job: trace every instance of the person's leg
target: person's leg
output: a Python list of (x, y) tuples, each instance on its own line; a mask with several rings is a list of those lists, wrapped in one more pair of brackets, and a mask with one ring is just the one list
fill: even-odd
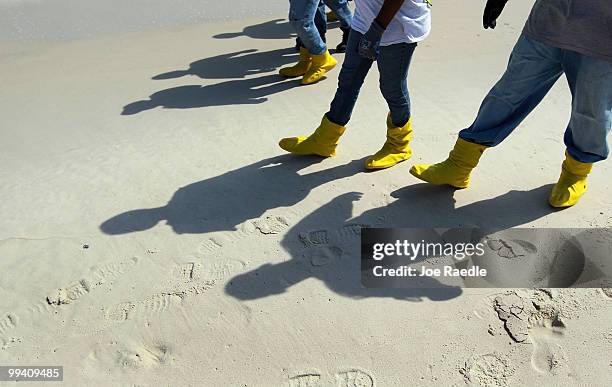
[(334, 97), (330, 105), (330, 109), (326, 114), (331, 121), (343, 126), (349, 122), (361, 88), (374, 61), (361, 57), (358, 52), (358, 45), (362, 36), (359, 32), (352, 30), (350, 35), (345, 58), (338, 79), (338, 86)]
[(327, 18), (325, 10), (325, 4), (321, 1), (320, 1), (315, 15), (314, 22), (318, 32), (323, 42), (326, 43), (327, 23)]
[(326, 47), (320, 36), (318, 28), (315, 24), (315, 16), (317, 12), (319, 3), (317, 0), (290, 0), (289, 21), (297, 34), (296, 43), (296, 48), (300, 53), (298, 61), (295, 65), (284, 67), (279, 70), (279, 74), (286, 77), (300, 77), (305, 75), (311, 67), (313, 50), (319, 52), (326, 50)]
[(587, 187), (586, 179), (592, 168), (593, 163), (607, 159), (609, 152), (607, 137), (612, 127), (612, 63), (590, 57), (571, 51), (564, 51), (563, 66), (572, 95), (572, 114), (564, 136), (564, 140), (567, 148), (565, 161), (563, 162), (561, 175), (549, 198), (549, 203), (555, 207), (568, 207), (574, 205), (586, 191)]
[(314, 22), (319, 2), (318, 0), (290, 0), (289, 18), (290, 22), (306, 49), (313, 55), (319, 55), (324, 53), (327, 48), (324, 42), (323, 42)]
[(380, 48), (380, 53), (377, 61), (380, 77), (379, 76), (380, 88), (383, 96), (388, 104), (393, 124), (397, 127), (404, 126), (410, 118), (410, 102), (407, 81), (408, 72), (416, 44), (401, 43), (388, 46), (384, 46)]
[(340, 27), (342, 32), (341, 42), (336, 46), (335, 52), (338, 53), (345, 53), (346, 51), (348, 41), (351, 29), (350, 27), (346, 28), (342, 27)]
[(333, 156), (340, 137), (345, 132), (345, 126), (349, 121), (361, 87), (373, 62), (368, 59), (362, 58), (358, 53), (358, 44), (362, 35), (352, 30), (350, 38), (346, 57), (339, 76), (338, 87), (334, 98), (330, 105), (330, 109), (324, 116), (320, 125), (313, 134), (307, 137), (305, 136), (285, 138), (279, 142), (279, 146), (290, 153), (302, 155), (318, 155), (326, 157)]
[[(317, 52), (322, 48), (323, 55), (314, 55), (320, 57), (318, 62), (323, 62), (323, 66), (328, 65), (322, 70), (317, 71), (324, 73), (334, 67), (336, 62), (329, 54), (325, 45), (325, 34), (327, 31), (327, 22), (325, 14), (325, 6), (320, 1), (312, 0), (290, 0), (289, 18), (298, 20), (291, 22), (298, 34), (296, 41), (296, 47), (300, 53), (299, 60), (295, 65), (284, 67), (279, 70), (279, 74), (289, 78), (306, 76), (312, 67), (313, 57), (312, 47), (317, 47)], [(318, 78), (309, 73), (308, 78), (310, 83), (316, 82)], [(304, 43), (304, 33), (308, 36), (309, 43)], [(312, 20), (308, 19), (312, 12)]]
[[(337, 62), (330, 54), (325, 43), (322, 39), (314, 23), (315, 17), (319, 4), (319, 0), (290, 0), (290, 9), (289, 16), (290, 22), (296, 31), (306, 49), (304, 52), (309, 55), (309, 65), (303, 75), (301, 83), (305, 85), (318, 82), (324, 75), (336, 66)], [(298, 72), (293, 68), (289, 69), (281, 69), (281, 75), (290, 76), (294, 76)], [(299, 64), (305, 63), (303, 52), (301, 51), (300, 60)], [(297, 66), (301, 71), (304, 66)]]
[(346, 49), (350, 32), (350, 27), (352, 20), (352, 13), (348, 5), (347, 0), (324, 0), (330, 9), (331, 8), (334, 15), (340, 22), (340, 28), (342, 32), (342, 36), (341, 41), (336, 47), (336, 53), (341, 53), (346, 52)]
[(535, 41), (522, 34), (512, 52), (506, 72), (488, 94), (482, 103), (476, 119), (470, 127), (461, 131), (455, 147), (444, 162), (432, 165), (414, 165), (410, 171), (415, 177), (433, 184), (446, 184), (459, 188), (468, 187), (471, 170), (476, 167), (481, 155), (486, 148), (497, 145), (509, 135), (539, 103), (562, 74), (562, 50)]
[(526, 117), (541, 101), (563, 73), (561, 62), (562, 50), (533, 40), (522, 34), (512, 52), (506, 72), (493, 88), (489, 92), (481, 104), (478, 114), (473, 124), (459, 133), (459, 137), (465, 140), (490, 147), (495, 146), (502, 142)]
[(350, 28), (352, 20), (352, 13), (348, 5), (348, 0), (324, 0), (325, 4), (332, 10), (338, 19), (340, 23), (340, 28)]
[[(327, 17), (325, 11), (325, 7), (324, 3), (320, 0), (317, 10), (315, 14), (314, 23), (317, 30), (321, 38), (324, 43), (326, 42), (327, 22)], [(299, 36), (296, 39), (296, 43), (295, 47), (298, 51), (304, 46)]]
[(572, 93), (572, 111), (571, 118), (565, 133), (564, 139), (568, 152), (574, 159), (584, 163), (592, 163), (604, 160), (608, 157), (609, 151), (607, 137), (610, 132), (612, 124), (612, 63), (583, 55), (570, 51), (566, 51), (564, 56), (563, 67), (567, 77), (569, 86)]
[(390, 112), (387, 119), (387, 139), (381, 150), (366, 160), (366, 168), (371, 169), (380, 169), (390, 167), (409, 158), (412, 154), (409, 143), (412, 134), (410, 104), (407, 81), (407, 75), (416, 44), (401, 43), (382, 47), (377, 61), (380, 77), (380, 89), (389, 107)]

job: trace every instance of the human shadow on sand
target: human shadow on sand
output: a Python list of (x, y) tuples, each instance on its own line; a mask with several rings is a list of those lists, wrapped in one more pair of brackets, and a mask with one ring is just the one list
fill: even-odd
[(295, 53), (290, 49), (282, 49), (265, 52), (259, 52), (255, 50), (245, 50), (204, 59), (191, 63), (187, 69), (176, 70), (153, 76), (155, 80), (171, 79), (190, 75), (205, 79), (230, 79), (230, 80), (210, 85), (191, 85), (174, 87), (159, 91), (151, 95), (147, 99), (130, 103), (123, 108), (121, 115), (131, 115), (159, 107), (170, 109), (184, 109), (216, 106), (258, 104), (266, 102), (268, 96), (279, 93), (300, 85), (299, 80), (289, 80), (277, 74), (264, 75), (257, 77), (248, 76), (269, 73), (286, 64), (296, 61)]
[(215, 56), (199, 60), (191, 63), (187, 69), (176, 70), (160, 74), (153, 77), (154, 80), (158, 80), (171, 79), (186, 76), (196, 76), (203, 79), (241, 79), (251, 75), (263, 74), (274, 71), (280, 67), (297, 61), (297, 55), (293, 49), (287, 48), (268, 51), (259, 51), (256, 49), (248, 49), (230, 53)]
[[(385, 297), (414, 301), (451, 299), (460, 295), (462, 290), (456, 287), (443, 287), (432, 280), (429, 289), (364, 289), (360, 282), (359, 230), (361, 226), (417, 228), (483, 227), (501, 230), (525, 224), (547, 215), (554, 211), (545, 203), (552, 184), (526, 191), (512, 191), (500, 196), (459, 207), (455, 206), (454, 189), (417, 183), (395, 191), (391, 194), (396, 200), (386, 206), (368, 210), (353, 218), (353, 203), (362, 196), (358, 193), (345, 193), (303, 218), (283, 235), (281, 245), (291, 258), (279, 264), (266, 264), (246, 273), (235, 276), (226, 285), (226, 293), (240, 300), (251, 300), (286, 292), (292, 286), (309, 278), (317, 278), (337, 294), (352, 298)], [(256, 163), (180, 188), (164, 207), (131, 210), (108, 219), (100, 227), (103, 232), (114, 235), (147, 230), (164, 221), (178, 234), (202, 234), (220, 231), (233, 231), (244, 222), (259, 218), (267, 211), (277, 208), (294, 206), (306, 197), (312, 189), (332, 181), (355, 175), (363, 171), (363, 160), (355, 160), (346, 164), (310, 173), (299, 173), (322, 159), (284, 155), (262, 160)]]
[(279, 75), (268, 75), (260, 77), (242, 80), (234, 80), (206, 86), (194, 85), (174, 87), (157, 92), (151, 95), (148, 100), (137, 101), (129, 104), (123, 108), (122, 115), (131, 115), (159, 107), (167, 109), (183, 109), (233, 105), (260, 104), (268, 100), (268, 96), (288, 90), (299, 85), (299, 81), (292, 80), (287, 81)]
[(317, 157), (296, 157), (289, 155), (283, 155), (262, 160), (256, 163), (180, 188), (164, 207), (132, 210), (118, 215), (104, 222), (100, 227), (103, 232), (114, 235), (146, 230), (165, 220), (177, 234), (197, 234), (221, 231), (234, 231), (238, 225), (248, 220), (258, 218), (268, 210), (281, 207), (289, 207), (298, 203), (306, 197), (312, 189), (331, 181), (358, 174), (362, 171), (363, 160), (356, 160), (340, 166), (306, 174), (300, 174), (301, 170), (322, 160)]
[(245, 27), (239, 32), (217, 34), (217, 35), (212, 36), (217, 39), (229, 39), (244, 36), (255, 39), (286, 39), (294, 37), (296, 36), (289, 22), (284, 19), (276, 19), (273, 20)]
[(418, 184), (403, 188), (392, 193), (397, 200), (386, 206), (369, 210), (356, 217), (352, 217), (353, 202), (360, 199), (361, 194), (352, 192), (341, 195), (304, 218), (284, 235), (281, 245), (291, 256), (290, 260), (276, 264), (265, 264), (251, 271), (235, 276), (226, 284), (226, 293), (240, 300), (252, 300), (286, 292), (290, 287), (309, 278), (316, 278), (336, 293), (350, 298), (386, 297), (414, 301), (426, 299), (437, 301), (452, 299), (462, 294), (461, 288), (444, 286), (432, 278), (420, 289), (369, 289), (361, 286), (359, 229), (364, 226), (373, 226), (395, 228), (429, 228), (492, 227), (500, 230), (528, 223), (553, 212), (546, 204), (546, 198), (552, 186), (548, 185), (527, 191), (511, 191), (498, 197), (456, 208), (452, 189)]

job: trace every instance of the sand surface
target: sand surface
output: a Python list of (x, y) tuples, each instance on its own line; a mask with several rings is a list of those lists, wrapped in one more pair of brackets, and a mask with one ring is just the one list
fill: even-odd
[[(564, 212), (549, 209), (545, 197), (558, 176), (564, 150), (562, 134), (569, 118), (570, 96), (563, 78), (511, 138), (484, 156), (468, 190), (454, 191), (422, 185), (407, 172), (411, 164), (444, 159), (459, 130), (471, 123), (483, 96), (502, 72), (532, 2), (512, 2), (494, 32), (480, 29), (481, 2), (437, 1), (434, 7), (434, 34), (416, 50), (410, 76), (414, 126), (413, 159), (389, 170), (365, 174), (362, 161), (384, 143), (386, 107), (378, 89), (377, 70), (371, 70), (336, 158), (323, 160), (285, 156), (276, 143), (281, 137), (309, 133), (316, 127), (334, 94), (339, 68), (316, 86), (300, 87), (298, 81), (278, 78), (276, 69), (297, 59), (285, 15), (286, 0), (256, 13), (189, 24), (175, 14), (159, 26), (146, 24), (105, 33), (102, 22), (92, 20), (85, 35), (34, 25), (19, 33), (1, 23), (9, 33), (0, 35), (0, 310), (0, 364), (65, 365), (65, 385), (343, 386), (472, 385), (606, 385), (612, 378), (612, 294), (606, 289), (571, 290), (467, 289), (419, 291), (362, 289), (359, 283), (359, 225), (394, 227), (612, 227), (612, 165), (599, 163), (589, 179), (590, 189), (581, 204)], [(5, 17), (27, 10), (16, 1), (2, 3)], [(336, 28), (328, 35), (333, 47), (341, 36)], [(46, 2), (24, 2), (38, 6), (43, 13)]]

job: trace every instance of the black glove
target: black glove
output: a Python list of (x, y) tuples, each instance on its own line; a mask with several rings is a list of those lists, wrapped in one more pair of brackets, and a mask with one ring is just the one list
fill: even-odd
[(375, 19), (371, 25), (368, 31), (361, 37), (358, 48), (358, 52), (360, 56), (372, 60), (376, 60), (378, 55), (379, 51), (380, 42), (385, 31), (385, 30)]
[(496, 26), (496, 20), (501, 14), (508, 0), (487, 0), (487, 4), (486, 4), (483, 16), (483, 25), (485, 29), (490, 28), (494, 29)]

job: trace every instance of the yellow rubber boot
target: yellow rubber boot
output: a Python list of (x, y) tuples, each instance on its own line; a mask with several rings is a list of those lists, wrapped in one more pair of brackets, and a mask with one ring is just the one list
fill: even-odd
[(559, 179), (552, 191), (549, 198), (550, 205), (557, 208), (563, 208), (575, 205), (587, 190), (587, 185), (586, 180), (589, 173), (591, 172), (593, 164), (580, 162), (574, 159), (566, 152), (566, 157), (562, 165), (562, 171)]
[(302, 155), (317, 155), (325, 157), (334, 156), (336, 148), (339, 142), (339, 139), (344, 132), (346, 128), (329, 121), (324, 115), (320, 125), (313, 134), (307, 137), (298, 137), (284, 138), (279, 142), (279, 146), (284, 150), (293, 154)]
[(410, 173), (416, 177), (427, 182), (438, 185), (450, 185), (457, 188), (466, 188), (469, 184), (471, 170), (476, 167), (482, 154), (487, 147), (483, 145), (472, 143), (459, 138), (456, 143), (453, 150), (449, 154), (448, 159), (440, 163), (431, 165), (415, 165), (410, 169)]
[(323, 54), (319, 55), (311, 55), (311, 65), (307, 71), (304, 75), (301, 83), (304, 85), (312, 84), (318, 82), (323, 76), (337, 65), (337, 60), (326, 50)]
[(365, 165), (367, 169), (382, 169), (391, 167), (402, 161), (406, 160), (411, 157), (412, 151), (409, 145), (412, 134), (411, 119), (402, 127), (394, 127), (391, 118), (390, 113), (387, 117), (387, 139), (382, 148), (375, 154), (366, 160)]
[(287, 77), (296, 77), (303, 76), (307, 72), (311, 65), (311, 56), (307, 49), (301, 46), (299, 53), (299, 58), (298, 62), (294, 66), (284, 67), (279, 70), (280, 75)]

